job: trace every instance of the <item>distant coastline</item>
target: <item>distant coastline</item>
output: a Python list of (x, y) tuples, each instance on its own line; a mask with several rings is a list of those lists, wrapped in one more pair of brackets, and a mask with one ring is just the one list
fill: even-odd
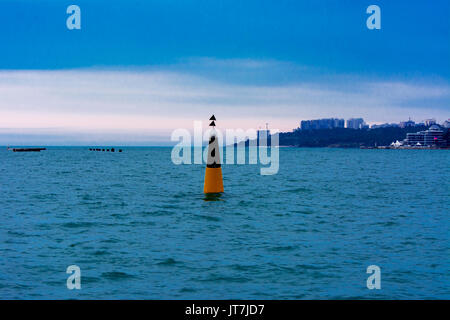
[[(412, 126), (404, 128), (394, 127), (367, 128), (361, 129), (339, 128), (323, 129), (301, 130), (295, 130), (291, 132), (283, 132), (279, 133), (279, 147), (296, 147), (319, 148), (344, 148), (377, 149), (387, 149), (394, 148), (393, 143), (405, 140), (409, 132), (410, 134), (428, 130), (428, 126)], [(399, 147), (395, 146), (398, 149), (448, 149), (450, 146), (450, 132), (448, 128), (443, 128), (444, 133), (443, 135), (444, 141), (438, 146), (409, 146), (403, 145)], [(247, 139), (245, 146), (250, 145)], [(243, 146), (244, 143), (240, 143), (236, 145)]]
[[(389, 146), (392, 142), (401, 141), (405, 139), (408, 133), (415, 133), (419, 131), (423, 131), (429, 128), (425, 126), (416, 126), (403, 128), (395, 127), (391, 127), (371, 129), (359, 129), (339, 128), (327, 129), (305, 130), (296, 130), (292, 132), (286, 132), (280, 133), (279, 140), (280, 146), (313, 147), (355, 148), (370, 147)], [(446, 131), (447, 142), (449, 133), (448, 128)]]

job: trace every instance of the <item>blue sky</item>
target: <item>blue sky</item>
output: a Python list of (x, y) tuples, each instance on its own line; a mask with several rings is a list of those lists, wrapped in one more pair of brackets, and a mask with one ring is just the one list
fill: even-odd
[[(2, 1), (0, 5), (0, 92), (5, 96), (0, 105), (0, 143), (13, 136), (15, 141), (25, 143), (33, 133), (45, 142), (55, 135), (79, 137), (85, 134), (96, 138), (131, 142), (139, 137), (145, 142), (165, 140), (174, 126), (192, 127), (192, 121), (207, 118), (211, 112), (218, 113), (223, 125), (256, 127), (268, 122), (282, 130), (293, 129), (301, 119), (331, 116), (345, 117), (362, 116), (369, 122), (399, 121), (410, 116), (419, 121), (429, 117), (445, 120), (450, 112), (450, 3), (446, 1), (216, 1), (209, 0), (199, 1), (81, 1)], [(365, 9), (373, 3), (381, 7), (381, 30), (367, 30)], [(67, 30), (66, 25), (66, 9), (71, 3), (81, 7), (81, 30)], [(129, 116), (130, 127), (116, 125), (123, 116)], [(102, 118), (104, 126), (94, 125)], [(16, 140), (21, 133), (27, 139)], [(93, 87), (99, 94), (91, 93)]]

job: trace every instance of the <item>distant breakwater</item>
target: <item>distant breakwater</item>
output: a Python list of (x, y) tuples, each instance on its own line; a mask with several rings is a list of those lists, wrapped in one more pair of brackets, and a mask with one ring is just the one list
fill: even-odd
[[(93, 151), (110, 152), (114, 152), (117, 150), (114, 148), (89, 148), (89, 151)], [(119, 149), (116, 151), (121, 152), (122, 152), (122, 149)]]

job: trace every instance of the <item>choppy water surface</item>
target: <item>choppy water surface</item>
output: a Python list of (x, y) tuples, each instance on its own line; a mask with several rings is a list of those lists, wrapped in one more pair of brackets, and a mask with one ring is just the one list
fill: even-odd
[[(284, 148), (280, 150), (280, 172), (272, 176), (261, 176), (257, 165), (223, 165), (225, 193), (218, 201), (205, 201), (202, 193), (204, 169), (202, 165), (173, 165), (170, 159), (171, 148), (125, 148), (123, 153), (90, 152), (85, 148), (52, 148), (40, 153), (16, 153), (0, 150), (0, 299), (107, 299), (111, 298), (152, 299), (240, 299), (419, 298), (449, 298), (449, 227), (450, 153), (445, 150), (361, 150)], [(380, 266), (382, 274), (381, 290), (368, 290), (366, 268), (372, 264)], [(66, 268), (74, 264), (80, 266), (82, 290), (68, 290)]]

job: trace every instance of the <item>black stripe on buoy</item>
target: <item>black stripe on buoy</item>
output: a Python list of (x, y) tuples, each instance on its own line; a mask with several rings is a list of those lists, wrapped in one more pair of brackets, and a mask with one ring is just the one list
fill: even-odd
[[(211, 148), (213, 148), (210, 153), (212, 158), (215, 158), (215, 151), (216, 151), (213, 144), (215, 140), (216, 137), (213, 134), (210, 138), (209, 144)], [(216, 163), (215, 159), (214, 162), (211, 164), (207, 164), (207, 168), (221, 168), (221, 164), (220, 163)]]

